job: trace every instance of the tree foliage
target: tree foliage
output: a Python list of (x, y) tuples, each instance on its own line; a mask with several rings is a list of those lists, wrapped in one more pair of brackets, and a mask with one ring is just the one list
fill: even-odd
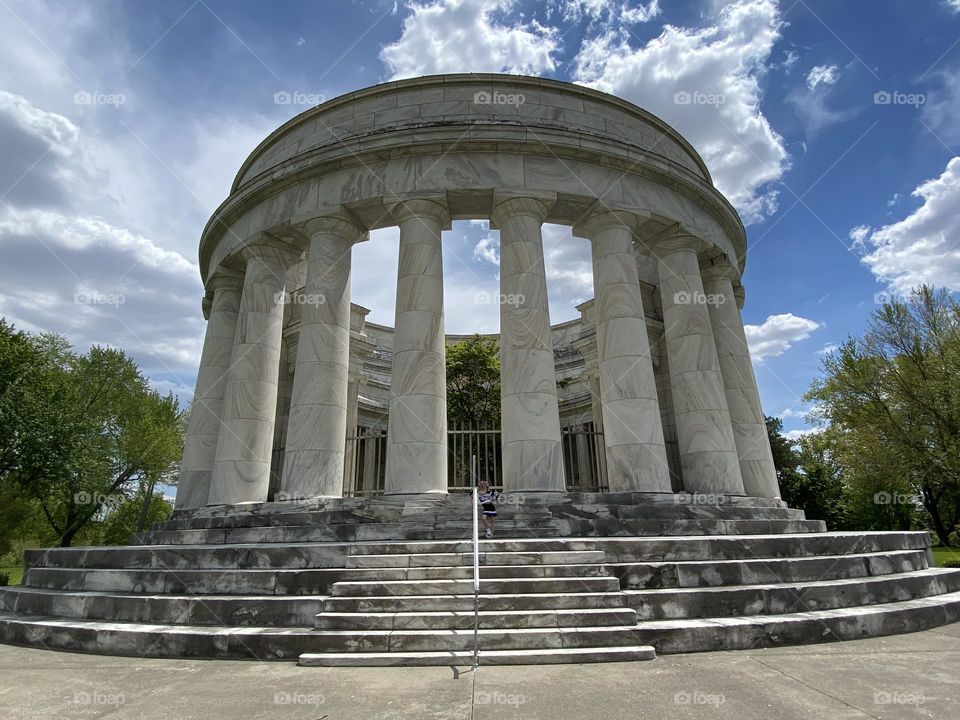
[(874, 312), (864, 338), (851, 338), (823, 360), (823, 376), (814, 382), (805, 399), (817, 403), (817, 415), (829, 426), (836, 459), (850, 473), (850, 487), (861, 496), (858, 504), (861, 514), (888, 516), (888, 520), (907, 527), (921, 506), (941, 544), (948, 545), (960, 519), (960, 359), (960, 305), (946, 292), (922, 287), (905, 300), (893, 299)]
[[(16, 498), (16, 507), (24, 508), (26, 502), (37, 508), (61, 546), (69, 546), (87, 524), (103, 520), (126, 498), (152, 490), (158, 483), (173, 483), (176, 473), (176, 463), (182, 451), (184, 416), (174, 395), (163, 396), (151, 389), (134, 362), (118, 349), (94, 347), (85, 354), (73, 352), (65, 340), (53, 335), (30, 336), (4, 323), (0, 327), (0, 408), (3, 424), (0, 434), (0, 493)], [(25, 518), (3, 511), (7, 536)]]
[(495, 427), (499, 426), (501, 397), (499, 347), (496, 339), (477, 334), (470, 338), (448, 346), (446, 350), (447, 405), (448, 420), (453, 423), (472, 423), (477, 425)]

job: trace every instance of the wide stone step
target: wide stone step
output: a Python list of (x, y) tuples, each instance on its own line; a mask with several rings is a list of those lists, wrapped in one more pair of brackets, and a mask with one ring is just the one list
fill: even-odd
[[(440, 566), (473, 566), (473, 553), (471, 549), (467, 551), (434, 553), (394, 553), (381, 555), (369, 554), (355, 554), (347, 558), (346, 564), (348, 568), (366, 567), (371, 568)], [(603, 564), (606, 555), (601, 551), (510, 551), (499, 552), (483, 549), (479, 556), (480, 563), (489, 566), (520, 565)]]
[[(323, 652), (348, 652), (467, 651), (474, 647), (474, 633), (473, 629), (455, 630), (316, 630), (318, 641)], [(620, 646), (625, 645), (638, 646), (639, 626), (569, 627), (504, 629), (482, 629), (477, 632), (477, 640), (481, 648), (492, 650)]]
[[(454, 595), (473, 594), (473, 584), (471, 580), (460, 579), (456, 580), (390, 581), (348, 581), (335, 584), (332, 589), (332, 596), (349, 597), (378, 596)], [(487, 580), (480, 585), (485, 593), (528, 593), (533, 594), (571, 592), (611, 592), (620, 590), (620, 582), (614, 577), (601, 577), (591, 576), (579, 578), (550, 577), (546, 578), (504, 578)]]
[[(28, 571), (22, 585), (53, 590), (130, 592), (138, 593), (318, 595), (328, 594), (335, 583), (343, 581), (473, 579), (473, 567), (439, 565), (423, 567), (387, 567), (331, 568), (288, 570), (256, 569), (226, 570), (150, 570), (132, 569), (124, 570), (102, 569), (33, 568)], [(560, 564), (550, 565), (480, 565), (480, 579), (611, 576), (611, 572), (596, 564)]]
[[(578, 648), (519, 650), (483, 650), (480, 655), (480, 666), (501, 665), (553, 664), (645, 661), (655, 659), (656, 653), (651, 646), (628, 646), (624, 647)], [(473, 653), (468, 651), (446, 651), (442, 652), (343, 653), (305, 653), (298, 658), (298, 665), (310, 667), (416, 666), (470, 665), (473, 661)]]
[[(141, 544), (185, 544), (339, 542), (418, 539), (437, 540), (468, 538), (472, 529), (471, 521), (452, 522), (434, 526), (424, 522), (349, 524), (326, 526), (283, 526), (190, 530), (164, 530), (134, 535), (133, 542)], [(574, 518), (570, 517), (535, 523), (498, 519), (497, 532), (499, 537), (508, 538), (646, 536), (724, 535), (784, 533), (819, 533), (825, 530), (824, 522), (816, 520), (718, 520), (688, 519), (666, 520)]]
[(868, 553), (781, 559), (773, 558), (701, 561), (658, 562), (621, 564), (611, 563), (607, 565), (611, 573), (619, 578), (624, 589), (638, 590), (660, 588), (706, 587), (763, 583), (798, 582), (826, 579), (854, 578), (908, 572), (925, 568), (928, 564), (925, 552), (916, 549), (883, 553)]
[(636, 610), (640, 620), (659, 620), (685, 618), (708, 618), (759, 615), (774, 615), (839, 608), (850, 608), (904, 601), (960, 591), (960, 570), (926, 569), (907, 573), (875, 577), (795, 583), (752, 585), (726, 587), (692, 588), (625, 591), (630, 606)]
[[(27, 567), (48, 567), (104, 569), (131, 568), (151, 569), (344, 568), (348, 558), (364, 554), (377, 555), (422, 553), (441, 554), (473, 552), (471, 544), (465, 540), (439, 541), (371, 542), (351, 545), (343, 543), (302, 543), (258, 545), (250, 543), (228, 544), (126, 546), (79, 548), (51, 548), (25, 551)], [(930, 537), (924, 532), (887, 533), (775, 534), (771, 535), (708, 537), (703, 536), (525, 539), (481, 541), (481, 550), (496, 552), (589, 551), (604, 553), (608, 562), (711, 560), (754, 558), (781, 558), (926, 549)]]
[[(472, 594), (448, 595), (407, 595), (352, 597), (329, 596), (323, 603), (323, 612), (344, 613), (439, 612), (473, 612), (474, 598)], [(501, 612), (519, 610), (627, 608), (626, 593), (617, 592), (566, 592), (547, 594), (539, 593), (483, 594), (478, 597), (481, 611)], [(482, 583), (481, 588), (483, 593), (488, 593)]]
[(322, 608), (324, 596), (212, 596), (131, 594), (96, 592), (62, 592), (19, 587), (0, 589), (0, 608), (19, 614), (154, 624), (230, 626), (266, 625), (279, 627), (311, 625)]
[[(478, 614), (479, 629), (551, 628), (594, 626), (624, 626), (636, 624), (637, 616), (633, 609), (621, 608), (578, 609), (482, 611)], [(319, 629), (342, 630), (387, 630), (472, 629), (475, 623), (475, 613), (471, 611), (416, 612), (344, 613), (322, 613), (316, 616), (315, 626)]]
[[(792, 645), (872, 637), (916, 631), (960, 621), (960, 591), (902, 602), (780, 615), (761, 615), (745, 617), (648, 621), (629, 629), (629, 637), (640, 638), (633, 645), (651, 645), (661, 654)], [(326, 653), (332, 649), (326, 638), (311, 628), (219, 627), (180, 625), (158, 625), (26, 616), (3, 612), (0, 616), (0, 639), (9, 643), (75, 651), (141, 657), (204, 657), (272, 659), (295, 658), (302, 654)], [(370, 655), (366, 662), (380, 665), (393, 664), (389, 659)], [(575, 629), (566, 629), (568, 644)], [(404, 653), (413, 649), (397, 647), (395, 652)], [(389, 654), (400, 662), (405, 655)]]

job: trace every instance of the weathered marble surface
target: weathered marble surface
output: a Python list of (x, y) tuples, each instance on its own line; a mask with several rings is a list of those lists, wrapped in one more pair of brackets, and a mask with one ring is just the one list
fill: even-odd
[(768, 436), (742, 320), (732, 286), (730, 269), (722, 266), (705, 269), (703, 274), (705, 292), (718, 300), (708, 306), (738, 455), (745, 492), (749, 495), (761, 497), (780, 497), (779, 489)]
[(599, 381), (609, 488), (612, 492), (636, 490), (667, 493), (671, 488), (659, 403), (632, 238), (633, 217), (622, 213), (605, 212), (589, 218), (578, 231), (590, 239), (593, 264)]
[(565, 491), (556, 382), (549, 316), (541, 227), (548, 207), (538, 199), (515, 197), (501, 202), (494, 207), (492, 218), (500, 230), (501, 252), (501, 300), (500, 305), (502, 382), (501, 422), (504, 483), (508, 490)]
[(206, 506), (208, 499), (220, 428), (224, 393), (236, 334), (242, 287), (242, 278), (230, 275), (222, 275), (211, 282), (214, 293), (209, 314), (194, 397), (191, 407), (189, 424), (184, 443), (184, 451), (175, 505), (176, 509), (188, 509)]
[(744, 490), (717, 352), (704, 292), (696, 249), (697, 238), (681, 235), (660, 242), (652, 249), (658, 260), (666, 348), (668, 356), (681, 463), (685, 489), (692, 492), (742, 494)]
[(430, 200), (418, 199), (396, 203), (391, 209), (400, 226), (396, 313), (387, 447), (386, 494), (435, 492), (447, 493), (447, 448), (446, 391), (441, 230), (450, 223), (444, 206)]
[(311, 236), (304, 293), (281, 490), (284, 497), (297, 498), (342, 495), (343, 482), (350, 357), (350, 287), (352, 246), (365, 233), (361, 228), (337, 218), (313, 220), (309, 225)]
[(283, 314), (285, 273), (294, 256), (291, 250), (271, 245), (251, 246), (246, 252), (247, 260), (235, 339), (224, 395), (223, 413), (208, 503), (212, 505), (265, 501), (268, 492), (276, 405)]

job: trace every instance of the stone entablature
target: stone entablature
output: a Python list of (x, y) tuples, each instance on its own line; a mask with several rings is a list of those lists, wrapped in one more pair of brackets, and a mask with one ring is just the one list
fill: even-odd
[[(602, 431), (609, 489), (615, 492), (689, 491), (776, 498), (776, 480), (739, 311), (745, 238), (739, 219), (686, 141), (660, 120), (622, 100), (566, 83), (507, 75), (427, 77), (385, 84), (330, 101), (299, 116), (271, 135), (245, 162), (230, 194), (205, 227), (199, 251), (209, 323), (194, 412), (188, 434), (177, 508), (264, 501), (275, 489), (292, 498), (339, 496), (349, 464), (345, 442), (367, 405), (386, 421), (385, 493), (445, 493), (448, 473), (442, 235), (454, 219), (487, 219), (500, 234), (500, 295), (521, 301), (500, 304), (502, 481), (511, 491), (565, 492), (561, 413), (588, 418)], [(364, 334), (363, 312), (350, 304), (351, 247), (374, 229), (394, 225), (400, 228), (395, 325), (389, 349)], [(566, 224), (591, 245), (595, 299), (582, 307), (585, 321), (574, 339), (571, 326), (550, 327), (542, 231), (543, 223)], [(302, 303), (295, 328), (287, 296), (296, 291), (325, 301)], [(707, 307), (706, 297), (724, 298), (724, 307)], [(490, 98), (517, 97), (508, 109)], [(570, 337), (557, 346), (556, 332)]]

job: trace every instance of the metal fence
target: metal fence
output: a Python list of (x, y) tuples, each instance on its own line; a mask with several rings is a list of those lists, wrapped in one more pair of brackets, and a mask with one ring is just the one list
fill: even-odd
[[(450, 492), (470, 491), (470, 457), (477, 457), (477, 479), (487, 481), (492, 488), (503, 488), (502, 441), (500, 429), (476, 423), (452, 423), (448, 428), (448, 470), (447, 487)], [(591, 422), (580, 425), (570, 426), (562, 429), (562, 451), (567, 490), (580, 492), (607, 492), (607, 478), (603, 435)], [(380, 495), (384, 492), (386, 462), (386, 430), (372, 428), (358, 427), (356, 433), (348, 438), (344, 490), (344, 497)]]

